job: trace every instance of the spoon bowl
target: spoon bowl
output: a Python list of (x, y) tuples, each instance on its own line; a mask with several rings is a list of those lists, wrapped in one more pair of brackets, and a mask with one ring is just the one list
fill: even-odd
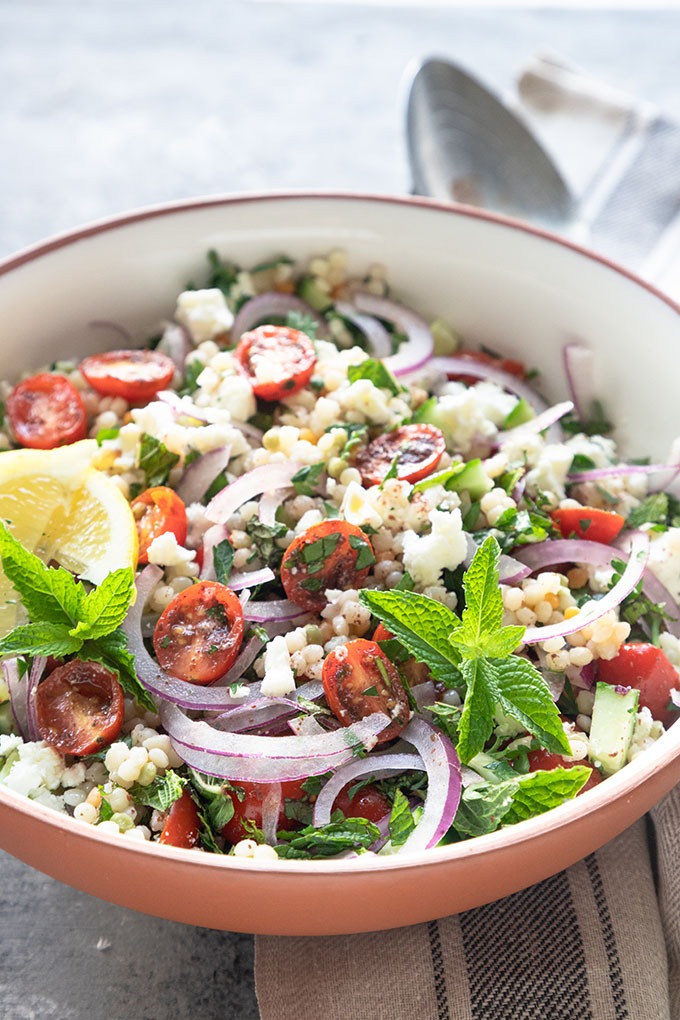
[(427, 58), (410, 74), (406, 115), (407, 146), (414, 193), (487, 209), (525, 220), (557, 232), (564, 232), (574, 217), (574, 200), (563, 178), (551, 159), (520, 118), (468, 72), (444, 59)]

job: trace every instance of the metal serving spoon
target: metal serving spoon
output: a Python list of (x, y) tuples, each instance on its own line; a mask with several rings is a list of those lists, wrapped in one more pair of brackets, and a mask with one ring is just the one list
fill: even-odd
[(571, 232), (575, 215), (575, 202), (564, 180), (549, 156), (523, 122), (499, 99), (466, 71), (444, 59), (428, 58), (412, 72), (407, 88), (406, 128), (408, 153), (414, 193), (477, 206), (525, 219), (560, 233)]

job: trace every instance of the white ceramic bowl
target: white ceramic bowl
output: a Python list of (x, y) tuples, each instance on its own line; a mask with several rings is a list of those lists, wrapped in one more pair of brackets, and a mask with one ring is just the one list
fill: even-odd
[[(680, 309), (640, 280), (586, 251), (516, 222), (423, 200), (336, 194), (269, 195), (195, 201), (148, 209), (95, 224), (46, 242), (0, 264), (1, 376), (11, 376), (59, 357), (80, 356), (101, 346), (102, 334), (88, 325), (93, 320), (114, 320), (142, 339), (173, 313), (176, 294), (205, 271), (205, 252), (211, 248), (246, 265), (283, 252), (301, 258), (339, 246), (345, 248), (355, 269), (376, 261), (386, 264), (396, 294), (428, 316), (444, 315), (471, 345), (486, 344), (540, 369), (545, 397), (556, 400), (566, 395), (560, 353), (564, 341), (577, 337), (597, 352), (596, 382), (627, 454), (663, 458), (678, 428), (677, 382), (680, 359)], [(397, 927), (470, 908), (517, 891), (579, 860), (623, 830), (669, 791), (680, 778), (680, 725), (675, 725), (657, 744), (604, 784), (547, 814), (477, 839), (408, 857), (327, 862), (281, 861), (274, 865), (115, 839), (0, 788), (0, 846), (57, 879), (110, 901), (159, 916), (218, 929), (277, 934), (333, 934)]]

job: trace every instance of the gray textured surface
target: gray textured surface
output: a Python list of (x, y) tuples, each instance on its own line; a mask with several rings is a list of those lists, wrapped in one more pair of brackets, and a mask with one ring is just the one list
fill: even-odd
[[(680, 11), (639, 12), (357, 7), (249, 3), (236, 0), (146, 0), (0, 0), (0, 256), (87, 220), (151, 202), (198, 194), (291, 187), (347, 188), (396, 193), (408, 189), (399, 82), (410, 59), (433, 53), (459, 60), (497, 88), (505, 89), (523, 60), (537, 50), (553, 50), (613, 84), (641, 95), (680, 116)], [(0, 1017), (4, 1020), (162, 1020), (256, 1018), (252, 979), (252, 941), (247, 937), (191, 928), (138, 915), (75, 892), (0, 854)]]

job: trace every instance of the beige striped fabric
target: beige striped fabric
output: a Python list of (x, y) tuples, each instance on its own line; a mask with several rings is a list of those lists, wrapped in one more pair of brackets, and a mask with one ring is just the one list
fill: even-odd
[(674, 791), (655, 811), (595, 854), (544, 882), (498, 902), (456, 916), (393, 931), (335, 937), (258, 937), (256, 941), (256, 985), (262, 1020), (544, 1020), (680, 1020), (680, 878), (676, 861), (680, 814), (680, 791)]

